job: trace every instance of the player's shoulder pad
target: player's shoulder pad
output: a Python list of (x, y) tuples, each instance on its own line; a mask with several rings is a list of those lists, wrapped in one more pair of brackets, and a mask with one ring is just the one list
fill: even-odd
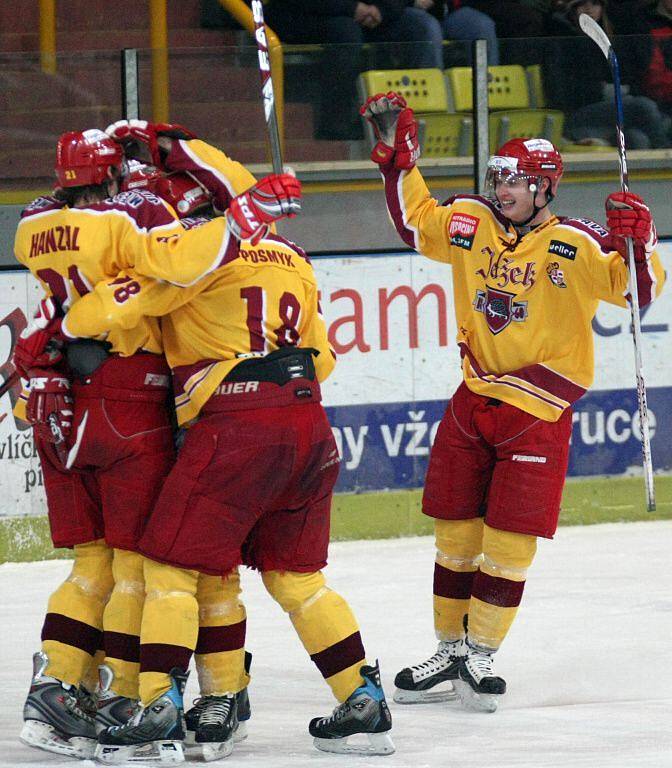
[(207, 223), (213, 219), (203, 216), (192, 216), (180, 219), (180, 222), (183, 228), (187, 230), (193, 229), (201, 226)]
[(112, 212), (124, 214), (130, 218), (139, 229), (143, 230), (172, 224), (177, 221), (177, 217), (172, 208), (156, 195), (149, 191), (140, 189), (121, 192), (108, 200), (89, 206), (92, 210), (103, 212)]
[(52, 196), (40, 196), (27, 205), (22, 211), (20, 215), (21, 219), (40, 213), (52, 210), (58, 210), (64, 207), (65, 203)]
[(509, 224), (508, 220), (502, 213), (498, 207), (488, 198), (481, 195), (461, 193), (451, 196), (440, 205), (445, 206), (454, 206), (463, 204), (467, 207), (477, 208), (481, 208), (490, 213), (503, 227), (507, 228)]
[(312, 264), (308, 255), (302, 248), (292, 241), (276, 233), (270, 233), (263, 239), (276, 242), (291, 250), (308, 264)]
[(578, 217), (561, 217), (556, 227), (566, 227), (572, 229), (575, 233), (589, 241), (595, 246), (599, 248), (602, 253), (607, 254), (615, 250), (613, 246), (610, 233), (601, 225), (590, 219)]

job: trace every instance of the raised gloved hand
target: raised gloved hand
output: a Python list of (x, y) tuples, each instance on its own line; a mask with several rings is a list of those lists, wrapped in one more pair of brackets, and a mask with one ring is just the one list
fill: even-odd
[(418, 126), (412, 109), (408, 107), (404, 97), (394, 92), (389, 92), (385, 94), (377, 94), (368, 98), (364, 105), (360, 108), (360, 113), (372, 126), (377, 142), (372, 151), (371, 158), (377, 164), (384, 165), (394, 160), (394, 166), (401, 170), (409, 170), (414, 167), (420, 156), (420, 149), (418, 141)]
[(301, 211), (301, 185), (298, 179), (289, 173), (267, 175), (244, 193), (233, 198), (225, 214), (230, 231), (238, 240), (250, 240), (254, 246), (267, 234), (271, 223), (285, 217), (292, 218)]
[(36, 435), (45, 441), (59, 445), (63, 444), (71, 431), (73, 414), (73, 402), (70, 392), (70, 382), (66, 377), (52, 369), (43, 369), (35, 368), (30, 371), (29, 380), (30, 391), (26, 409), (26, 418), (34, 426)]
[(61, 332), (62, 312), (53, 297), (45, 297), (40, 303), (33, 318), (20, 335), (15, 346), (12, 361), (19, 374), (24, 378), (29, 378), (29, 371), (33, 368), (48, 368), (58, 363), (62, 358), (62, 353), (60, 347), (64, 338)]
[(143, 155), (141, 146), (144, 145), (148, 148), (152, 164), (164, 171), (164, 157), (169, 151), (169, 145), (162, 147), (160, 141), (162, 137), (169, 139), (196, 139), (196, 135), (179, 124), (161, 123), (152, 123), (142, 120), (133, 119), (116, 121), (105, 129), (106, 134), (124, 146), (125, 153), (127, 158), (148, 161)]
[(657, 235), (650, 210), (639, 196), (630, 192), (617, 192), (608, 195), (605, 205), (608, 229), (614, 243), (614, 247), (625, 257), (626, 251), (625, 238), (632, 238), (634, 246), (635, 261), (643, 261), (649, 258), (657, 242)]

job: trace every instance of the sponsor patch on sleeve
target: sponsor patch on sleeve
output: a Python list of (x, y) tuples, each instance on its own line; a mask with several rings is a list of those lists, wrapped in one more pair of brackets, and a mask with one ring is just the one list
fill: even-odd
[(454, 213), (451, 217), (449, 224), (449, 233), (451, 245), (457, 246), (466, 250), (471, 250), (476, 232), (480, 221), (478, 217), (463, 213)]
[(576, 247), (559, 240), (551, 240), (548, 249), (548, 253), (573, 261), (576, 257), (577, 251)]

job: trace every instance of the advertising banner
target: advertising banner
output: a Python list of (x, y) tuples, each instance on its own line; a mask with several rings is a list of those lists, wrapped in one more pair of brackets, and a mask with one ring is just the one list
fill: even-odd
[[(462, 379), (452, 304), (452, 276), (450, 267), (410, 253), (314, 257), (324, 315), (339, 362), (322, 391), (342, 458), (337, 491), (348, 492), (420, 487), (423, 482), (431, 445), (449, 397)], [(629, 311), (602, 303), (594, 320), (596, 368), (593, 388), (575, 405), (570, 470), (572, 476), (614, 474), (641, 471), (641, 459)], [(644, 371), (649, 394), (654, 466), (660, 470), (672, 470), (672, 332), (672, 291), (668, 285), (661, 298), (642, 313)], [(16, 420), (11, 411), (19, 390), (16, 386), (0, 399), (0, 516), (33, 514), (45, 511), (41, 476), (29, 426)], [(4, 381), (14, 371), (9, 361), (14, 342), (41, 298), (39, 286), (26, 271), (0, 272), (0, 375)], [(660, 247), (669, 274), (672, 263), (672, 242)], [(562, 335), (562, 320), (558, 320), (558, 335)]]

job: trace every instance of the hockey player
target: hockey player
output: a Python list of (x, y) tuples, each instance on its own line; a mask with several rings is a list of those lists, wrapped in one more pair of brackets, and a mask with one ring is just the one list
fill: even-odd
[[(48, 295), (18, 343), (13, 360), (30, 383), (26, 417), (35, 424), (34, 435), (43, 473), (53, 546), (73, 548), (74, 562), (71, 574), (50, 598), (42, 633), (42, 650), (34, 657), (34, 677), (25, 707), (22, 740), (35, 747), (79, 757), (92, 757), (97, 735), (91, 712), (84, 711), (77, 693), (97, 651), (104, 646), (107, 654), (98, 719), (104, 725), (128, 718), (137, 695), (140, 620), (144, 593), (141, 556), (134, 551), (159, 487), (175, 459), (168, 408), (170, 373), (162, 353), (158, 321), (142, 317), (132, 329), (111, 331), (105, 343), (72, 341), (63, 353), (55, 350), (36, 357), (33, 352), (45, 334), (68, 339), (60, 329), (59, 310), (77, 303), (98, 281), (118, 275), (118, 245), (152, 227), (164, 238), (183, 231), (173, 211), (155, 196), (145, 193), (118, 193), (124, 157), (119, 146), (98, 129), (63, 134), (57, 145), (56, 172), (60, 189), (55, 196), (38, 198), (25, 209), (16, 233), (15, 256), (41, 282)], [(121, 282), (114, 287), (120, 300), (128, 298), (129, 285)]]
[[(199, 633), (194, 654), (199, 683), (200, 695), (191, 709), (185, 712), (185, 746), (192, 751), (199, 751), (208, 759), (225, 756), (234, 744), (247, 738), (247, 723), (251, 715), (248, 689), (251, 654), (244, 652), (246, 615), (244, 606), (239, 597), (240, 587), (239, 575), (236, 569), (226, 579), (200, 573), (196, 597), (199, 607)], [(179, 213), (183, 226), (187, 229), (202, 225), (215, 215), (214, 200), (226, 200), (227, 188), (238, 192), (250, 187), (249, 172), (216, 148), (196, 140), (189, 142), (190, 171), (169, 172), (170, 158), (185, 157), (184, 151), (168, 139), (166, 157), (161, 161), (168, 173), (155, 167), (132, 162), (124, 183), (125, 189), (146, 189), (160, 197)], [(174, 301), (182, 289), (165, 283), (156, 287), (168, 301)], [(235, 694), (235, 713), (226, 692), (245, 686)], [(244, 656), (244, 666), (240, 664), (240, 656)], [(196, 180), (197, 173), (203, 181)], [(122, 124), (116, 123), (115, 130)]]
[(451, 399), (432, 448), (423, 496), (423, 513), (435, 519), (434, 618), (439, 644), (436, 654), (423, 663), (402, 670), (396, 677), (395, 701), (407, 703), (455, 698), (456, 692), (466, 706), (493, 712), (507, 685), (493, 670), (493, 658), (515, 618), (539, 536), (552, 538), (557, 525), (572, 425), (572, 405), (592, 384), (594, 364), (591, 322), (600, 299), (621, 306), (627, 306), (628, 269), (624, 260), (624, 237), (634, 238), (640, 304), (645, 307), (659, 292), (665, 277), (655, 251), (656, 235), (649, 209), (635, 194), (614, 193), (607, 198), (608, 230), (585, 218), (556, 218), (549, 209), (563, 172), (562, 159), (555, 147), (544, 139), (512, 139), (488, 163), (485, 195), (456, 195), (441, 206), (432, 198), (415, 163), (419, 156), (416, 120), (401, 95), (390, 93), (372, 96), (361, 109), (379, 138), (370, 157), (381, 167), (389, 215), (404, 242), (427, 257), (452, 264), (455, 309), (464, 380)]
[[(238, 665), (231, 664), (231, 656), (238, 656), (246, 661), (235, 681), (247, 686), (250, 657), (243, 649), (245, 611), (238, 598), (237, 577), (231, 579), (229, 592), (222, 590), (219, 578), (204, 575), (199, 579), (198, 592), (200, 627), (196, 658), (202, 695), (187, 721), (195, 728), (200, 715), (204, 715), (204, 731), (211, 734), (216, 728), (217, 719), (211, 710), (219, 707), (210, 694), (217, 690), (228, 690), (227, 678)], [(241, 165), (217, 150), (199, 141), (186, 129), (170, 125), (150, 125), (154, 137), (175, 147), (175, 152), (156, 156), (157, 162), (170, 161), (193, 170), (194, 174), (180, 173), (164, 178), (160, 196), (185, 217), (212, 205), (213, 200), (225, 207), (232, 195), (250, 187), (255, 178)], [(138, 698), (137, 681), (139, 646), (139, 610), (127, 611), (123, 605), (111, 614), (115, 617), (112, 629), (105, 634), (108, 651), (108, 663), (100, 668), (100, 683), (93, 704), (97, 703), (96, 724), (97, 729), (127, 720), (133, 710), (134, 699)], [(25, 369), (35, 363), (35, 345), (48, 333), (45, 328), (51, 322), (61, 322), (54, 316), (52, 300), (48, 299), (40, 305), (43, 310), (17, 347), (16, 356)], [(115, 563), (124, 558), (136, 566), (136, 575), (119, 582), (114, 593), (134, 594), (134, 609), (139, 607), (143, 593), (141, 560), (118, 551)], [(245, 737), (245, 721), (251, 716), (247, 690), (244, 686), (237, 696), (240, 723), (235, 733), (236, 741)], [(122, 191), (131, 193), (147, 187), (146, 181), (126, 175), (121, 181)], [(119, 146), (106, 139), (99, 153), (122, 163)], [(117, 187), (106, 184), (94, 192), (101, 198), (115, 192)], [(154, 346), (157, 352), (162, 349), (156, 321), (149, 321), (154, 327)], [(129, 194), (124, 196), (134, 209), (142, 196)], [(117, 298), (124, 295), (120, 288), (123, 283), (132, 291), (135, 287), (123, 279), (116, 286)], [(47, 353), (43, 362), (46, 368), (54, 363), (53, 357)], [(36, 712), (31, 710), (31, 722), (26, 728), (35, 729)], [(182, 142), (190, 139), (188, 154), (181, 150)], [(124, 615), (129, 620), (133, 631), (124, 626)], [(127, 438), (119, 434), (118, 439), (122, 447)], [(136, 121), (147, 132), (148, 123)], [(45, 426), (46, 436), (51, 439), (51, 429)], [(138, 318), (140, 326), (147, 323), (146, 318)], [(117, 695), (114, 690), (121, 688), (125, 696)], [(73, 200), (79, 189), (69, 192)], [(81, 565), (76, 561), (75, 570), (81, 570)], [(113, 659), (124, 652), (124, 659)], [(61, 177), (74, 171), (62, 171)], [(94, 136), (105, 138), (99, 131)], [(54, 410), (50, 404), (47, 414)], [(208, 184), (211, 192), (202, 185)], [(156, 202), (156, 196), (148, 195)]]
[[(97, 756), (104, 762), (122, 761), (153, 742), (160, 753), (181, 754), (182, 689), (188, 660), (196, 644), (197, 612), (195, 593), (199, 573), (226, 576), (242, 562), (260, 570), (266, 588), (288, 614), (309, 654), (340, 702), (330, 717), (315, 718), (308, 727), (318, 749), (388, 754), (394, 749), (388, 733), (392, 725), (376, 666), (367, 666), (357, 623), (345, 601), (326, 586), (321, 570), (326, 561), (331, 496), (338, 469), (338, 455), (320, 398), (319, 384), (333, 369), (334, 361), (317, 303), (317, 290), (311, 264), (302, 249), (266, 229), (285, 210), (294, 211), (299, 182), (274, 176), (232, 200), (226, 214), (228, 230), (243, 242), (239, 248), (213, 243), (217, 270), (195, 284), (196, 265), (213, 262), (212, 222), (189, 231), (174, 245), (178, 252), (148, 261), (144, 252), (136, 253), (135, 273), (187, 286), (171, 306), (166, 300), (164, 284), (140, 278), (133, 302), (117, 305), (110, 286), (103, 283), (63, 322), (77, 336), (97, 335), (112, 324), (134, 324), (136, 313), (161, 314), (165, 347), (174, 375), (178, 421), (189, 427), (175, 467), (167, 481), (140, 547), (146, 556), (147, 597), (143, 617), (140, 684), (143, 709), (126, 727), (110, 729), (101, 735)], [(366, 747), (346, 743), (356, 733), (370, 738)], [(232, 720), (237, 715), (233, 686), (227, 697)]]

